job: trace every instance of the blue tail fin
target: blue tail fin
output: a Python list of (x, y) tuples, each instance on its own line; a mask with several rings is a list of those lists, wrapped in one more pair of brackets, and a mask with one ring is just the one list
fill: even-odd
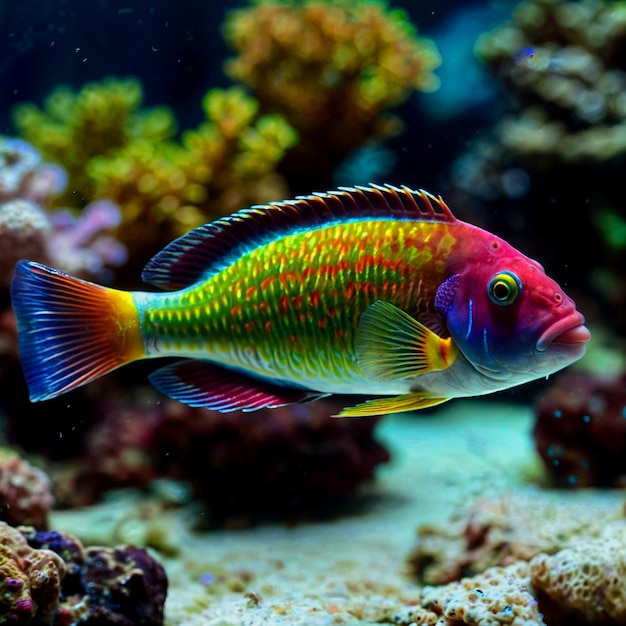
[(12, 301), (17, 320), (20, 357), (25, 377), (29, 387), (31, 402), (50, 399), (97, 378), (122, 365), (143, 356), (144, 352), (136, 308), (131, 293), (114, 290), (82, 280), (35, 262), (23, 261), (17, 265), (11, 289)]

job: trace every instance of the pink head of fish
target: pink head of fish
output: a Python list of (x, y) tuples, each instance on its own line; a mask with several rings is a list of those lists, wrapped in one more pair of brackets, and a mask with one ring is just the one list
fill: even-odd
[(585, 320), (573, 301), (554, 280), (548, 277), (540, 264), (526, 256), (498, 237), (475, 227), (464, 224), (460, 227), (472, 230), (459, 238), (447, 262), (449, 277), (438, 289), (435, 304), (458, 348), (475, 369), (485, 376), (508, 386), (536, 379), (559, 370), (580, 358), (584, 353), (591, 334), (584, 325)]

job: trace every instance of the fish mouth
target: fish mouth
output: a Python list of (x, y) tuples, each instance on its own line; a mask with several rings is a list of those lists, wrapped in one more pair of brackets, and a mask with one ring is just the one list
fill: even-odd
[(575, 313), (560, 320), (551, 326), (541, 335), (536, 344), (537, 351), (543, 352), (550, 346), (554, 344), (574, 346), (579, 346), (589, 341), (591, 337), (589, 330), (584, 325), (585, 319), (579, 312)]

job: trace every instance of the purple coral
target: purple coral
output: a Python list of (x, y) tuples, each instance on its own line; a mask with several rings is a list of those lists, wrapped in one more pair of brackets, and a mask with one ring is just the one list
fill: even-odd
[(51, 551), (30, 547), (22, 533), (3, 522), (0, 522), (0, 586), (3, 590), (0, 594), (0, 623), (7, 623), (19, 625), (36, 624), (52, 624), (59, 605), (60, 582), (65, 573), (65, 565), (61, 558)]
[(40, 154), (26, 142), (15, 138), (0, 137), (0, 204), (16, 199), (29, 200), (37, 204), (42, 204), (63, 191), (67, 183), (67, 176), (62, 168), (56, 165), (42, 162)]
[(127, 256), (126, 248), (113, 237), (105, 233), (118, 226), (121, 220), (121, 212), (117, 205), (107, 200), (99, 200), (91, 203), (85, 207), (80, 215), (76, 216), (66, 209), (53, 212), (50, 216), (52, 231), (47, 241), (47, 253), (53, 264), (73, 274), (85, 274), (103, 279), (109, 278), (106, 266), (119, 266), (125, 263)]
[(54, 531), (41, 531), (25, 528), (20, 530), (31, 548), (50, 551), (62, 557), (67, 572), (61, 583), (58, 598), (59, 605), (54, 622), (55, 626), (79, 623), (84, 626), (100, 626), (104, 624), (114, 624), (118, 626), (161, 626), (164, 618), (163, 611), (168, 583), (166, 573), (162, 566), (143, 549), (130, 546), (112, 548), (96, 547), (85, 548), (78, 539), (66, 534)]
[(78, 217), (66, 210), (49, 211), (46, 207), (50, 200), (66, 187), (67, 177), (63, 169), (56, 165), (42, 162), (40, 154), (26, 142), (16, 139), (0, 137), (0, 286), (8, 287), (15, 264), (20, 259), (27, 258), (49, 263), (74, 274), (106, 280), (110, 278), (106, 267), (117, 267), (126, 262), (126, 248), (108, 233), (120, 224), (121, 216), (119, 208), (110, 201), (102, 200), (91, 202)]

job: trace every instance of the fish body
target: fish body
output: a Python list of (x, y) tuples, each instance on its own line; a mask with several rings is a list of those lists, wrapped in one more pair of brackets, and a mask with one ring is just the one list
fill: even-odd
[(456, 219), (443, 201), (425, 192), (387, 186), (349, 188), (246, 209), (195, 230), (173, 242), (147, 264), (142, 278), (168, 292), (122, 292), (83, 281), (33, 262), (19, 263), (11, 290), (17, 318), (22, 362), (33, 401), (55, 397), (126, 363), (145, 358), (176, 356), (185, 358), (152, 373), (151, 380), (160, 391), (190, 405), (220, 410), (249, 410), (307, 401), (332, 393), (384, 396), (343, 410), (341, 415), (370, 415), (422, 408), (456, 397), (486, 394), (545, 376), (582, 357), (589, 334), (573, 301), (546, 275), (541, 266), (493, 234)]

